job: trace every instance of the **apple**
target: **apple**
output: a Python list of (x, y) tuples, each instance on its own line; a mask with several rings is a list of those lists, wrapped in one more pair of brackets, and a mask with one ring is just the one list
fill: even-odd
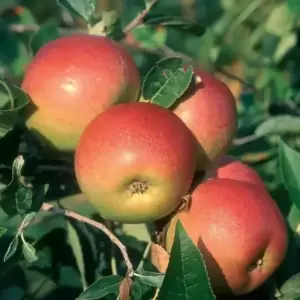
[(127, 223), (142, 223), (151, 222), (167, 215), (181, 205), (183, 196), (188, 192), (195, 172), (197, 143), (193, 135), (183, 122), (170, 110), (151, 103), (136, 102), (115, 105), (97, 116), (87, 127), (81, 137), (75, 153), (75, 171), (78, 183), (82, 191), (103, 217), (112, 221)]
[(262, 179), (256, 171), (251, 167), (230, 155), (225, 155), (220, 159), (219, 159), (212, 169), (209, 169), (206, 173), (206, 179), (215, 178), (224, 178), (248, 182), (252, 183), (263, 188), (266, 188), (265, 184)]
[(26, 125), (45, 147), (60, 152), (69, 152), (73, 153), (78, 143), (80, 136), (85, 128), (95, 116), (117, 103), (137, 101), (140, 88), (140, 75), (135, 63), (129, 54), (115, 42), (109, 38), (86, 34), (76, 34), (69, 36), (65, 36), (49, 42), (40, 49), (27, 68), (24, 77), (21, 87), (31, 97), (32, 103), (27, 114)]
[(236, 131), (237, 123), (236, 101), (230, 90), (224, 83), (208, 72), (203, 70), (195, 69), (194, 72), (201, 80), (188, 90), (179, 101), (172, 109), (176, 115), (180, 117), (190, 129), (198, 140), (198, 156), (197, 171), (204, 171), (215, 161), (220, 157), (227, 152), (231, 144)]
[(220, 294), (232, 293), (238, 295), (249, 293), (264, 283), (276, 270), (283, 260), (287, 249), (287, 232), (285, 222), (281, 213), (273, 200), (265, 190), (251, 183), (228, 179), (217, 179), (206, 181), (198, 185), (192, 194), (192, 201), (188, 210), (179, 212), (172, 219), (166, 233), (166, 249), (169, 254), (173, 243), (176, 221), (180, 220), (185, 230), (193, 242), (200, 250), (206, 263), (208, 272), (214, 291)]

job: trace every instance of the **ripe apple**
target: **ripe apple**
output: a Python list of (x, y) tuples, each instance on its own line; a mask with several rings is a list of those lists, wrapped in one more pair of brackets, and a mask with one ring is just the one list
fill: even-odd
[(226, 153), (231, 144), (236, 131), (237, 123), (236, 103), (233, 95), (228, 87), (221, 81), (205, 70), (194, 69), (195, 75), (201, 77), (201, 82), (197, 83), (193, 88), (188, 90), (180, 101), (173, 108), (174, 113), (181, 118), (194, 134), (198, 141), (198, 157), (197, 170), (202, 171), (206, 170), (214, 161)]
[(88, 126), (81, 137), (75, 153), (75, 171), (80, 188), (94, 206), (103, 217), (112, 221), (127, 223), (141, 223), (150, 222), (161, 218), (169, 214), (181, 204), (183, 196), (188, 192), (193, 178), (196, 166), (196, 150), (197, 146), (195, 138), (186, 126), (172, 111), (151, 103), (134, 102), (115, 105), (97, 116)]
[(206, 179), (215, 178), (224, 178), (248, 182), (255, 184), (263, 188), (266, 188), (265, 184), (262, 179), (256, 171), (251, 167), (230, 155), (225, 155), (217, 161), (213, 168), (206, 172)]
[(26, 123), (29, 128), (47, 148), (59, 150), (59, 152), (73, 152), (84, 129), (94, 117), (116, 103), (136, 101), (140, 88), (140, 77), (138, 69), (130, 55), (114, 41), (106, 37), (95, 36), (86, 34), (74, 34), (74, 35), (62, 37), (48, 43), (41, 48), (28, 66), (21, 87), (30, 97), (32, 102)]
[(179, 219), (190, 238), (200, 250), (206, 263), (212, 286), (216, 293), (232, 293), (236, 295), (246, 294), (260, 286), (271, 276), (281, 263), (285, 255), (287, 247), (287, 234), (284, 219), (274, 201), (265, 190), (247, 182), (228, 179), (212, 179), (200, 184), (193, 192), (191, 204), (189, 210), (179, 212), (171, 221), (166, 236), (166, 249), (169, 253), (173, 242), (176, 221)]

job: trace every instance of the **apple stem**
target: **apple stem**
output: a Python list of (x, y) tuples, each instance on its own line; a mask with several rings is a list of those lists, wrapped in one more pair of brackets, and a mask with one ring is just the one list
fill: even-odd
[(110, 238), (111, 242), (115, 244), (118, 247), (122, 254), (126, 265), (127, 267), (127, 276), (129, 277), (133, 277), (134, 275), (134, 271), (133, 266), (131, 262), (125, 245), (103, 224), (99, 222), (93, 220), (87, 217), (85, 217), (75, 212), (68, 209), (59, 208), (59, 207), (46, 203), (45, 202), (42, 206), (41, 210), (47, 212), (53, 212), (57, 214), (61, 214), (65, 216), (90, 225), (100, 230), (104, 233)]

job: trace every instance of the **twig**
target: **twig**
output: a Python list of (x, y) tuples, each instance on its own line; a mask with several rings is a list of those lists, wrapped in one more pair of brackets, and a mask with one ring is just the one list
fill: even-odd
[(143, 20), (143, 19), (149, 12), (152, 8), (158, 1), (159, 0), (151, 0), (147, 5), (145, 9), (138, 14), (124, 29), (124, 33), (127, 34), (135, 28), (141, 24), (142, 24)]
[[(180, 58), (194, 65), (198, 66), (200, 64), (199, 63), (189, 56), (181, 52), (175, 51), (172, 49), (166, 46), (159, 48), (154, 49), (136, 45), (127, 42), (123, 42), (124, 46), (132, 49), (133, 50), (138, 50), (146, 53), (159, 55), (160, 56), (168, 57), (175, 56)], [(219, 72), (230, 79), (237, 81), (243, 85), (249, 88), (255, 92), (256, 90), (255, 86), (249, 83), (248, 83), (243, 79), (237, 76), (222, 68), (218, 68), (215, 70)]]
[(195, 64), (195, 65), (198, 64), (193, 58), (181, 52), (176, 51), (169, 47), (165, 45), (161, 49), (166, 56), (176, 56), (188, 62)]
[(233, 141), (233, 144), (236, 146), (240, 146), (246, 144), (250, 142), (255, 141), (264, 137), (263, 135), (257, 135), (253, 134), (253, 135), (246, 136), (241, 138), (238, 138)]
[(237, 81), (243, 85), (247, 87), (253, 91), (256, 92), (257, 90), (255, 86), (251, 84), (246, 82), (246, 81), (239, 77), (229, 72), (223, 68), (217, 68), (216, 70), (224, 75), (230, 79)]
[[(172, 56), (176, 56), (181, 58), (187, 61), (193, 62), (193, 59), (187, 55), (180, 52), (175, 51), (167, 46), (161, 48), (153, 49), (145, 47), (133, 45), (126, 42), (121, 42), (122, 44), (133, 49), (137, 49), (141, 51), (167, 57)], [(147, 8), (143, 11), (125, 27), (124, 32), (126, 34), (132, 30), (139, 25), (140, 25), (146, 15), (151, 9), (159, 0), (152, 0), (149, 4)], [(26, 32), (30, 31), (35, 32), (39, 30), (41, 26), (34, 24), (30, 25), (18, 24), (12, 24), (7, 28), (11, 31), (19, 33)], [(241, 78), (221, 68), (216, 69), (224, 75), (229, 78), (235, 80), (252, 89), (255, 91), (255, 87), (252, 85), (246, 82)], [(83, 29), (65, 28), (58, 28), (59, 32), (63, 35), (68, 35), (74, 33), (87, 33), (87, 30)]]
[(104, 225), (87, 217), (85, 217), (77, 213), (67, 209), (63, 209), (56, 207), (58, 206), (51, 205), (47, 203), (44, 203), (41, 209), (43, 211), (48, 211), (63, 215), (65, 216), (90, 225), (100, 230), (104, 233), (110, 238), (111, 242), (115, 244), (120, 250), (122, 254), (127, 267), (129, 277), (133, 277), (134, 273), (133, 266), (128, 255), (126, 248), (116, 236)]
[[(19, 33), (28, 32), (36, 32), (40, 30), (41, 28), (42, 27), (36, 24), (31, 24), (27, 25), (21, 24), (12, 24), (7, 27), (4, 27), (13, 32)], [(74, 33), (87, 33), (87, 30), (83, 29), (75, 28), (65, 28), (59, 27), (58, 30), (62, 35), (68, 35)]]

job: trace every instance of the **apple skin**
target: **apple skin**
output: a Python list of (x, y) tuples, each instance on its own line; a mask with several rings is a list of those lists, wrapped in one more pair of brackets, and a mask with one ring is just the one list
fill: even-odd
[(132, 103), (119, 104), (110, 108), (96, 117), (85, 130), (79, 142), (75, 155), (75, 171), (80, 188), (97, 210), (103, 217), (112, 221), (127, 223), (146, 223), (159, 219), (169, 214), (181, 204), (183, 196), (188, 192), (195, 172), (197, 143), (191, 132), (179, 118), (169, 110), (154, 104), (136, 102)]
[(109, 38), (84, 34), (75, 34), (51, 41), (42, 47), (27, 67), (21, 87), (30, 97), (33, 104), (28, 111), (26, 122), (27, 126), (45, 147), (65, 152), (73, 152), (84, 129), (95, 116), (116, 103), (136, 101), (140, 90), (140, 75), (135, 63), (129, 54), (116, 43)]
[(197, 171), (205, 171), (213, 162), (226, 153), (231, 144), (237, 128), (237, 119), (236, 102), (234, 97), (229, 88), (221, 81), (208, 72), (203, 70), (195, 69), (193, 73), (201, 78), (201, 82), (197, 83), (194, 87), (188, 90), (180, 101), (172, 108), (175, 114), (181, 118), (194, 134), (198, 141), (198, 156)]
[(266, 191), (250, 183), (228, 179), (211, 179), (197, 186), (192, 195), (192, 201), (189, 210), (180, 212), (171, 220), (166, 236), (166, 249), (169, 253), (173, 242), (176, 222), (179, 219), (187, 233), (194, 243), (200, 250), (206, 263), (213, 289), (216, 293), (242, 295), (250, 292), (260, 286), (270, 277), (283, 261), (287, 248), (287, 234), (285, 222), (281, 213), (273, 200)]
[(260, 176), (256, 171), (256, 170), (232, 156), (228, 155), (224, 155), (222, 158), (217, 161), (213, 168), (212, 168), (206, 172), (206, 179), (217, 178), (229, 179), (248, 182), (256, 185), (265, 189), (266, 189), (265, 183)]

